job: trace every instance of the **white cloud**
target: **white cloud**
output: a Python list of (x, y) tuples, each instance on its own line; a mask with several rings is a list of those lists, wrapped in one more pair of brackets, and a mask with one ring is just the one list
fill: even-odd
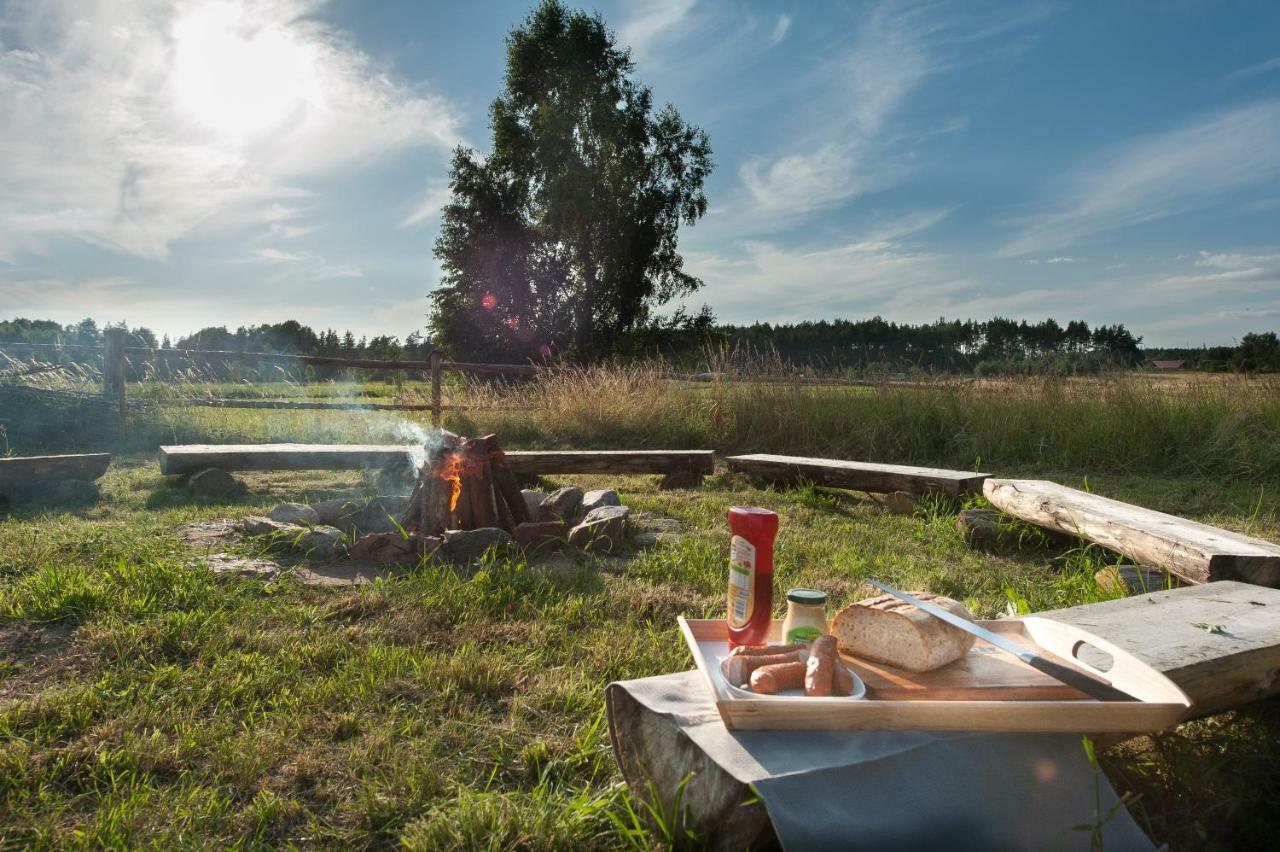
[(936, 319), (935, 301), (944, 295), (972, 289), (974, 282), (954, 269), (945, 257), (916, 250), (905, 241), (951, 215), (951, 208), (916, 212), (848, 236), (831, 245), (795, 247), (764, 240), (742, 242), (732, 250), (684, 253), (689, 271), (703, 279), (707, 287), (692, 298), (693, 303), (705, 299), (715, 306), (718, 315), (729, 321), (791, 321), (824, 317), (882, 314), (899, 319)]
[(305, 253), (288, 252), (272, 248), (264, 248), (251, 252), (256, 259), (272, 262), (299, 262), (307, 260), (309, 256)]
[(1005, 35), (1009, 30), (1037, 21), (1041, 15), (1002, 16), (998, 24), (980, 14), (964, 17), (963, 7), (882, 3), (871, 8), (856, 24), (851, 43), (836, 58), (819, 63), (818, 75), (807, 84), (808, 95), (802, 114), (789, 117), (789, 124), (802, 129), (779, 150), (749, 158), (738, 169), (745, 196), (735, 207), (742, 209), (737, 226), (757, 230), (776, 230), (898, 182), (914, 168), (912, 145), (938, 134), (963, 130), (968, 122), (962, 117), (935, 116), (937, 127), (909, 130), (901, 126), (912, 96), (932, 78), (958, 63), (974, 61), (974, 42)]
[(1194, 265), (1199, 267), (1229, 270), (1264, 269), (1268, 267), (1280, 267), (1280, 254), (1270, 254), (1254, 255), (1235, 253), (1212, 253), (1205, 251), (1200, 251)]
[(677, 27), (683, 25), (695, 6), (697, 0), (650, 0), (641, 4), (643, 11), (624, 21), (618, 29), (618, 37), (623, 46), (630, 47), (634, 57), (641, 59), (647, 58), (654, 52), (658, 41)]
[(1002, 256), (1015, 256), (1066, 247), (1087, 237), (1171, 216), (1208, 204), (1234, 189), (1262, 185), (1280, 178), (1280, 100), (1267, 100), (1208, 116), (1186, 126), (1160, 134), (1136, 139), (1100, 156), (1061, 179), (1056, 196), (1040, 211), (1015, 222), (1021, 231), (998, 252)]
[(769, 44), (771, 47), (776, 45), (782, 41), (786, 36), (790, 28), (792, 21), (792, 16), (787, 14), (783, 14), (778, 16), (776, 23), (770, 35)]
[(431, 220), (439, 216), (443, 207), (449, 202), (452, 197), (451, 189), (447, 181), (433, 181), (427, 187), (422, 197), (417, 203), (414, 208), (400, 223), (401, 228), (411, 227)]
[(1233, 82), (1242, 79), (1248, 78), (1280, 69), (1280, 57), (1275, 57), (1257, 64), (1236, 70), (1226, 75), (1222, 78), (1224, 82)]
[(56, 239), (74, 238), (114, 252), (152, 258), (165, 257), (172, 243), (199, 231), (251, 225), (279, 237), (297, 237), (314, 229), (286, 204), (308, 196), (299, 183), (368, 163), (386, 151), (417, 146), (447, 148), (456, 140), (458, 119), (444, 100), (415, 91), (385, 75), (338, 33), (308, 17), (313, 4), (288, 0), (229, 0), (208, 3), (64, 0), (17, 7), (5, 22), (6, 44), (18, 46), (0, 55), (0, 259), (50, 252)]

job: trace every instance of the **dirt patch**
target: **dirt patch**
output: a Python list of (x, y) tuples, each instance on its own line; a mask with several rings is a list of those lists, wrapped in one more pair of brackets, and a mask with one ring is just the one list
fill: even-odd
[(11, 700), (19, 700), (39, 692), (43, 684), (52, 679), (64, 679), (68, 674), (88, 669), (91, 655), (78, 649), (74, 640), (76, 626), (69, 624), (35, 625), (24, 624), (0, 625), (0, 709)]

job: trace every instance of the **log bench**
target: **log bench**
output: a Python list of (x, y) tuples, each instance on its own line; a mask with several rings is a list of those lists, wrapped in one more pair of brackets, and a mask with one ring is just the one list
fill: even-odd
[(26, 488), (31, 486), (66, 480), (95, 481), (105, 474), (112, 457), (111, 453), (51, 455), (18, 457), (0, 457), (0, 490)]
[(1003, 512), (1048, 529), (1083, 538), (1133, 559), (1136, 563), (1162, 568), (1190, 582), (1199, 583), (1234, 579), (1267, 586), (1280, 586), (1280, 545), (1064, 486), (1053, 482), (1033, 480), (987, 479), (983, 493), (991, 504)]
[[(1280, 591), (1238, 582), (1223, 581), (1046, 612), (1036, 616), (1072, 624), (1112, 642), (1164, 673), (1193, 700), (1187, 719), (1219, 713), (1280, 692)], [(622, 773), (634, 794), (666, 812), (676, 800), (688, 808), (683, 825), (707, 840), (712, 849), (765, 848), (777, 844), (768, 815), (747, 785), (696, 745), (680, 725), (721, 724), (713, 703), (690, 705), (677, 719), (650, 711), (623, 689), (613, 685), (605, 692), (611, 740)], [(686, 678), (705, 691), (701, 673), (694, 671), (667, 676), (674, 691)], [(1205, 631), (1201, 624), (1218, 625), (1218, 632)]]
[(817, 485), (875, 493), (908, 492), (914, 494), (934, 493), (954, 497), (980, 492), (987, 474), (954, 470), (842, 460), (762, 454), (730, 456), (725, 460), (730, 470), (778, 482), (791, 482), (803, 478)]
[[(399, 464), (412, 452), (421, 452), (421, 448), (409, 445), (229, 444), (225, 445), (177, 445), (160, 447), (160, 467), (163, 474), (185, 475), (209, 468), (217, 468), (227, 471), (311, 470), (348, 470), (383, 469)], [(537, 450), (533, 451), (506, 451), (505, 456), (512, 472), (519, 475), (591, 473), (684, 475), (696, 480), (712, 472), (714, 459), (711, 450), (591, 450), (581, 451)]]

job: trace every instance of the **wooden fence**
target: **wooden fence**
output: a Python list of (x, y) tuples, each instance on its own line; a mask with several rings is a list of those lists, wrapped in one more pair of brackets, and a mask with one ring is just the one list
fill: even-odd
[[(361, 359), (279, 353), (242, 352), (223, 350), (188, 350), (127, 346), (127, 333), (121, 329), (105, 329), (103, 346), (44, 343), (0, 343), (0, 349), (35, 353), (100, 355), (102, 359), (102, 397), (117, 410), (121, 427), (126, 423), (130, 404), (127, 399), (126, 380), (129, 357), (215, 362), (263, 363), (270, 362), (316, 367), (415, 373), (430, 377), (431, 403), (427, 405), (384, 403), (319, 402), (286, 400), (204, 399), (158, 400), (151, 404), (253, 409), (411, 411), (430, 411), (433, 425), (439, 425), (444, 410), (475, 410), (476, 406), (443, 404), (443, 374), (449, 372), (462, 374), (535, 376), (550, 373), (582, 373), (587, 369), (529, 364), (489, 364), (444, 360), (439, 352), (433, 350), (426, 361)], [(712, 373), (688, 374), (672, 372), (661, 376), (665, 379), (694, 382), (710, 382), (723, 379), (756, 383), (883, 388), (938, 388), (938, 382), (853, 380), (792, 376), (724, 376)]]
[[(427, 405), (377, 403), (323, 402), (284, 400), (192, 399), (176, 401), (177, 404), (228, 408), (334, 410), (430, 411), (433, 424), (438, 425), (445, 410), (464, 410), (473, 407), (443, 404), (443, 374), (447, 372), (481, 375), (516, 375), (531, 376), (548, 371), (569, 372), (570, 368), (546, 367), (529, 364), (482, 364), (444, 360), (439, 352), (433, 350), (426, 361), (361, 359), (277, 353), (264, 353), (215, 350), (184, 350), (126, 346), (126, 333), (119, 329), (106, 329), (103, 346), (26, 343), (0, 343), (0, 350), (97, 355), (102, 357), (102, 395), (117, 411), (122, 427), (127, 420), (129, 404), (127, 398), (126, 381), (128, 358), (134, 356), (155, 359), (253, 363), (271, 362), (314, 367), (403, 372), (428, 376), (431, 384), (431, 403)], [(156, 404), (168, 404), (166, 400), (158, 400)]]

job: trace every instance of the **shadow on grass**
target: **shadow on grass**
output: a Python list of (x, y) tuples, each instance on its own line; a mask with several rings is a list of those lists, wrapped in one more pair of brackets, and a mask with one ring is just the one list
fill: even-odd
[(85, 512), (97, 504), (101, 497), (101, 491), (97, 483), (79, 480), (67, 480), (58, 482), (38, 485), (14, 490), (6, 494), (0, 494), (0, 518), (11, 518), (17, 520), (29, 519), (48, 514), (72, 514), (84, 518)]

